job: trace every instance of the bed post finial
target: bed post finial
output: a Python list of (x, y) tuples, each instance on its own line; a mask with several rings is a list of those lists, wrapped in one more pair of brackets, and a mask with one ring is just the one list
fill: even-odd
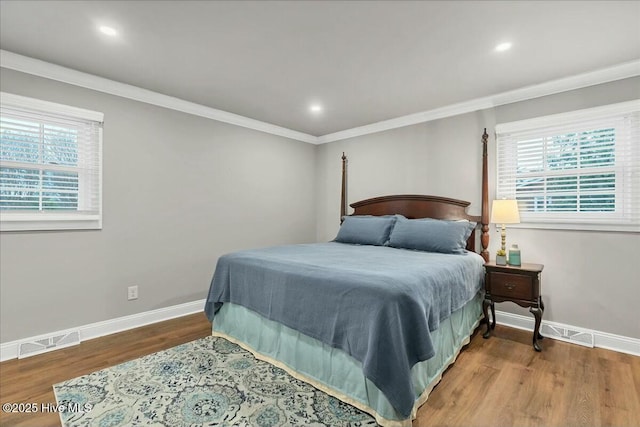
[(342, 171), (341, 194), (340, 217), (340, 224), (342, 224), (344, 216), (346, 215), (347, 209), (347, 158), (344, 152), (342, 154)]
[(481, 244), (482, 248), (481, 255), (484, 259), (487, 263), (490, 257), (488, 252), (489, 238), (489, 211), (488, 188), (488, 157), (487, 153), (488, 137), (486, 129), (485, 127), (482, 137), (483, 150), (482, 159), (482, 201), (481, 224)]

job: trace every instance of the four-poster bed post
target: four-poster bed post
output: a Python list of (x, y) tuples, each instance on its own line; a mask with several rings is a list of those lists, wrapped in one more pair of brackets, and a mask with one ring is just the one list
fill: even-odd
[(489, 253), (487, 249), (489, 244), (489, 216), (488, 183), (488, 157), (487, 153), (488, 135), (485, 127), (482, 137), (483, 150), (482, 159), (482, 185), (481, 230), (481, 242), (482, 250), (480, 254), (484, 258), (485, 262), (489, 262)]
[(342, 158), (342, 174), (341, 195), (340, 218), (340, 223), (342, 224), (343, 219), (346, 214), (347, 210), (347, 157), (343, 151)]

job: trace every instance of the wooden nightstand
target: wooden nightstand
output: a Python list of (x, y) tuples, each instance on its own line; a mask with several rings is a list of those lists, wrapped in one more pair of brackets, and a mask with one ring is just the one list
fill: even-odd
[[(530, 264), (524, 263), (520, 266), (507, 266), (496, 265), (494, 260), (485, 264), (485, 298), (483, 302), (483, 308), (487, 329), (482, 337), (489, 338), (491, 329), (495, 328), (496, 319), (494, 302), (511, 301), (523, 307), (530, 307), (530, 312), (535, 316), (535, 325), (533, 335), (533, 346), (536, 351), (542, 351), (537, 340), (543, 338), (539, 332), (544, 306), (540, 293), (540, 275), (544, 266), (540, 264)], [(491, 306), (491, 323), (489, 320), (488, 311)]]

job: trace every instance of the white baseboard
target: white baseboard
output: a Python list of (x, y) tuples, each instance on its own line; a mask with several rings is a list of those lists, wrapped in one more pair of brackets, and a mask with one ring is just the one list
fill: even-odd
[[(69, 329), (80, 330), (81, 341), (88, 340), (131, 329), (203, 311), (205, 299), (122, 317)], [(640, 356), (640, 339), (631, 338), (613, 334), (581, 328), (550, 321), (542, 321), (546, 324), (556, 327), (590, 332), (594, 334), (595, 346), (602, 348), (633, 355)], [(500, 311), (496, 311), (497, 323), (502, 325), (524, 330), (533, 331), (534, 318)], [(19, 345), (22, 341), (33, 341), (52, 334), (60, 334), (65, 332), (66, 330), (0, 344), (0, 362), (17, 358)]]
[[(204, 311), (205, 299), (191, 302), (121, 317), (105, 321), (90, 324), (69, 329), (79, 330), (81, 341), (88, 340), (163, 321)], [(67, 330), (47, 334), (0, 344), (0, 362), (17, 358), (18, 354), (19, 344), (25, 341), (34, 341), (53, 334), (61, 334), (67, 331)]]
[[(640, 356), (640, 339), (632, 338), (568, 325), (560, 323), (542, 320), (542, 324), (546, 324), (554, 327), (575, 330), (592, 333), (594, 336), (594, 346), (623, 353)], [(506, 326), (529, 331), (533, 331), (535, 323), (534, 318), (506, 312), (496, 311), (496, 323)], [(552, 335), (548, 338), (555, 338)]]

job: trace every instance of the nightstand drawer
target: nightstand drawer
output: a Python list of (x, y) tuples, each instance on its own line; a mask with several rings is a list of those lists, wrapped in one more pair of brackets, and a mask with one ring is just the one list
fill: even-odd
[(489, 276), (490, 284), (490, 291), (491, 295), (518, 299), (529, 300), (534, 299), (533, 290), (533, 286), (531, 277), (515, 274), (495, 272), (491, 272)]

